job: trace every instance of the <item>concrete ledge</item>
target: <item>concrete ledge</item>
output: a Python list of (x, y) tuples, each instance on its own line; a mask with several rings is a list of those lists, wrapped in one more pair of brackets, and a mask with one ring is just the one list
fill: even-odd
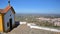
[(60, 32), (60, 30), (51, 28), (45, 27), (37, 26), (34, 24), (32, 24), (28, 23), (27, 26), (29, 26), (31, 28), (39, 29), (51, 31), (56, 32)]
[(34, 23), (27, 23), (27, 26), (32, 26), (30, 25), (35, 26), (37, 25)]
[(20, 22), (20, 24), (26, 24), (26, 22)]

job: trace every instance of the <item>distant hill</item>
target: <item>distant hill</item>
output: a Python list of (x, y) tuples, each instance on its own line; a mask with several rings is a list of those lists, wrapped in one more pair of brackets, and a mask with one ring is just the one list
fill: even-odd
[(53, 17), (60, 18), (60, 14), (16, 14), (16, 16), (35, 16), (46, 17)]

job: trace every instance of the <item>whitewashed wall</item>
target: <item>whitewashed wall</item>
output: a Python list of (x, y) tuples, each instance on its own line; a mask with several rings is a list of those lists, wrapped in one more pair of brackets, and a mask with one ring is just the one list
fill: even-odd
[[(15, 22), (14, 21), (14, 15), (10, 9), (6, 14), (5, 16), (4, 14), (4, 23), (5, 31), (10, 27), (7, 27), (7, 22), (9, 22), (9, 19), (12, 18), (12, 24), (13, 26)], [(11, 16), (10, 17), (10, 15), (11, 15)]]

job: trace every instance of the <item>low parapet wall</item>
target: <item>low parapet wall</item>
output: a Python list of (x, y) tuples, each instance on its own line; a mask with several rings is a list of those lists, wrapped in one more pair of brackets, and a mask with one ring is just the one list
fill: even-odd
[(51, 31), (56, 32), (60, 32), (60, 30), (51, 28), (46, 27), (36, 26), (38, 25), (31, 23), (30, 25), (28, 22), (27, 26), (29, 26), (31, 28), (39, 29)]
[(60, 32), (60, 30), (51, 28), (46, 27), (38, 26), (34, 23), (30, 23), (24, 22), (20, 22), (20, 24), (27, 24), (27, 26), (31, 27), (29, 28), (39, 29), (51, 31), (56, 32)]
[(20, 22), (20, 24), (26, 24), (28, 22)]

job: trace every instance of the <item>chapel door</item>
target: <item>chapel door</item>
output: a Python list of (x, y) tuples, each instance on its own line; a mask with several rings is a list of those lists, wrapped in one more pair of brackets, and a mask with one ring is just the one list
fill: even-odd
[(12, 18), (8, 21), (10, 21), (10, 30), (12, 30)]

